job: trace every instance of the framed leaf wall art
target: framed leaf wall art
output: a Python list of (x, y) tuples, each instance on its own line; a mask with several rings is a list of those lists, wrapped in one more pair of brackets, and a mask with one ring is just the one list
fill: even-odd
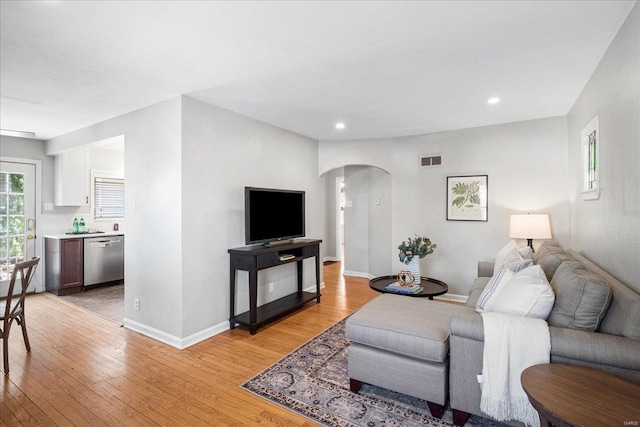
[(488, 175), (471, 175), (467, 176), (447, 176), (447, 220), (454, 221), (488, 221)]

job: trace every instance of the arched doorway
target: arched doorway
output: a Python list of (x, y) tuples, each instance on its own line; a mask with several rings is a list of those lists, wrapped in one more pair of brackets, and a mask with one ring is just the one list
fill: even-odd
[(327, 172), (323, 176), (325, 180), (326, 207), (325, 252), (325, 260), (342, 260), (345, 274), (360, 277), (372, 277), (388, 274), (391, 270), (392, 249), (391, 236), (391, 175), (383, 169), (368, 165), (346, 165)]

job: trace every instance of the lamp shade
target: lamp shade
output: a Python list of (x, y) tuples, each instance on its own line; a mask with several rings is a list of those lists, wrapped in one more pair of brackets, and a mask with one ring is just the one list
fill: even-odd
[(535, 239), (549, 239), (552, 237), (550, 227), (549, 216), (546, 214), (516, 214), (511, 215), (509, 236), (512, 238)]

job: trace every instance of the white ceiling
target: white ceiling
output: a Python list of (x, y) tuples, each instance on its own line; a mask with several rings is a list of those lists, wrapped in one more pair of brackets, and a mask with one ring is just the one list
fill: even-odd
[[(38, 139), (48, 139), (183, 94), (208, 102), (315, 139), (353, 139), (411, 135), (567, 114), (633, 5), (635, 1), (361, 1), (345, 2), (105, 1), (2, 1), (0, 13), (0, 128), (36, 132)], [(493, 107), (486, 104), (490, 96), (500, 96), (501, 102)], [(347, 124), (340, 132), (333, 127), (338, 120)]]

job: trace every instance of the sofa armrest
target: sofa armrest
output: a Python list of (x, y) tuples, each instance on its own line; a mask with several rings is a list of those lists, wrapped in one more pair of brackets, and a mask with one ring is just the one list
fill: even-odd
[(551, 355), (563, 358), (635, 371), (640, 371), (640, 340), (637, 340), (609, 334), (564, 328), (550, 327), (551, 345)]
[(484, 341), (484, 331), (482, 317), (480, 314), (474, 313), (453, 313), (451, 320), (451, 335), (454, 335), (482, 342)]
[(493, 275), (494, 266), (495, 262), (485, 261), (479, 261), (478, 264), (478, 277), (492, 277)]
[(487, 417), (480, 409), (481, 390), (477, 380), (477, 375), (482, 374), (484, 338), (482, 315), (475, 313), (453, 313), (451, 320), (449, 386), (450, 406), (454, 410)]

